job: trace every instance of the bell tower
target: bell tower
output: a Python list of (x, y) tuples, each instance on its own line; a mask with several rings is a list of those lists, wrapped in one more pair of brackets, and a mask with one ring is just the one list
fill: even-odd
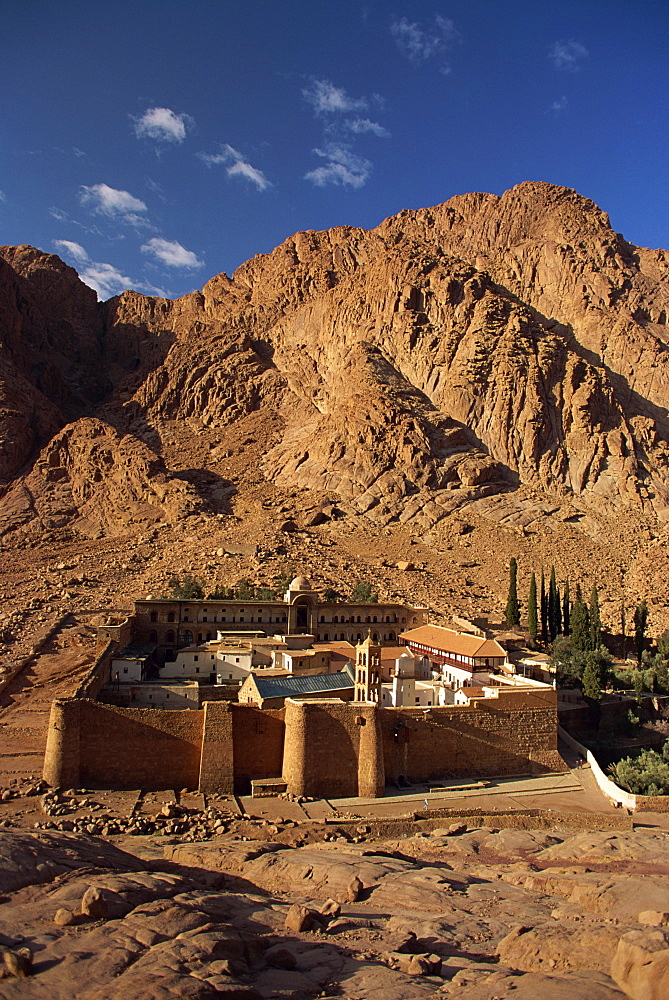
[(373, 642), (370, 630), (366, 639), (356, 646), (355, 689), (355, 701), (368, 702), (380, 705), (381, 685), (381, 647)]

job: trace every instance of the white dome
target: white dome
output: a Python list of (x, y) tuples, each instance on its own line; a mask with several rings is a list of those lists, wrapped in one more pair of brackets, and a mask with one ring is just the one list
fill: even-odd
[(309, 582), (305, 577), (301, 576), (296, 576), (291, 582), (289, 586), (289, 591), (311, 591), (311, 586)]

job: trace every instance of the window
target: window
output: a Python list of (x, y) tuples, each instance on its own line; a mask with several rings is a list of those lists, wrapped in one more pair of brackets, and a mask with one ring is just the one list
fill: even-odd
[(153, 623), (157, 622), (157, 613), (156, 611), (152, 611), (150, 615), (150, 621)]
[(194, 662), (198, 662), (199, 656), (198, 658), (198, 654), (195, 654), (194, 657)]
[(173, 623), (175, 619), (175, 617), (174, 612), (169, 612), (167, 616), (167, 620), (169, 623)]
[(123, 673), (126, 674), (128, 673), (128, 668), (126, 667), (123, 668)]
[(420, 698), (418, 697), (415, 698), (415, 703), (418, 705), (420, 702)]
[(203, 635), (200, 631), (200, 633), (198, 633), (198, 641), (200, 644), (203, 640)]
[(201, 619), (202, 622), (205, 623), (208, 621), (207, 615), (203, 615)]
[(193, 632), (187, 629), (181, 633), (181, 642), (188, 645), (193, 643)]
[(240, 662), (240, 658), (239, 657), (235, 657), (235, 662), (238, 663)]
[(166, 635), (166, 641), (169, 645), (170, 644), (174, 642), (175, 635), (173, 630), (169, 630)]
[(320, 623), (324, 623), (325, 621), (325, 616), (321, 615), (320, 618)]
[(211, 632), (207, 632), (206, 635), (206, 640), (209, 641), (211, 640)]

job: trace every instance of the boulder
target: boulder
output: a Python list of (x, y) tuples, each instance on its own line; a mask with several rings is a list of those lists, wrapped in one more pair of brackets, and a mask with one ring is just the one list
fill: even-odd
[(364, 887), (362, 882), (358, 876), (355, 876), (349, 883), (346, 890), (346, 901), (351, 902), (357, 902), (360, 898)]
[(286, 930), (296, 933), (300, 933), (308, 931), (312, 927), (313, 919), (313, 913), (303, 905), (295, 903), (288, 910), (285, 920), (285, 926)]
[(93, 886), (89, 886), (81, 900), (81, 914), (92, 919), (106, 919), (108, 915), (109, 911), (107, 902), (99, 888)]
[(620, 939), (611, 964), (611, 976), (631, 1000), (665, 1000), (669, 995), (669, 933), (658, 929), (649, 931), (628, 931)]

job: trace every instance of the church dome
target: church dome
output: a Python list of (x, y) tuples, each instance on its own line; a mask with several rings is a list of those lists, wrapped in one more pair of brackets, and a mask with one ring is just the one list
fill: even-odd
[(308, 580), (302, 576), (296, 576), (291, 582), (289, 586), (289, 591), (311, 591), (311, 586)]

